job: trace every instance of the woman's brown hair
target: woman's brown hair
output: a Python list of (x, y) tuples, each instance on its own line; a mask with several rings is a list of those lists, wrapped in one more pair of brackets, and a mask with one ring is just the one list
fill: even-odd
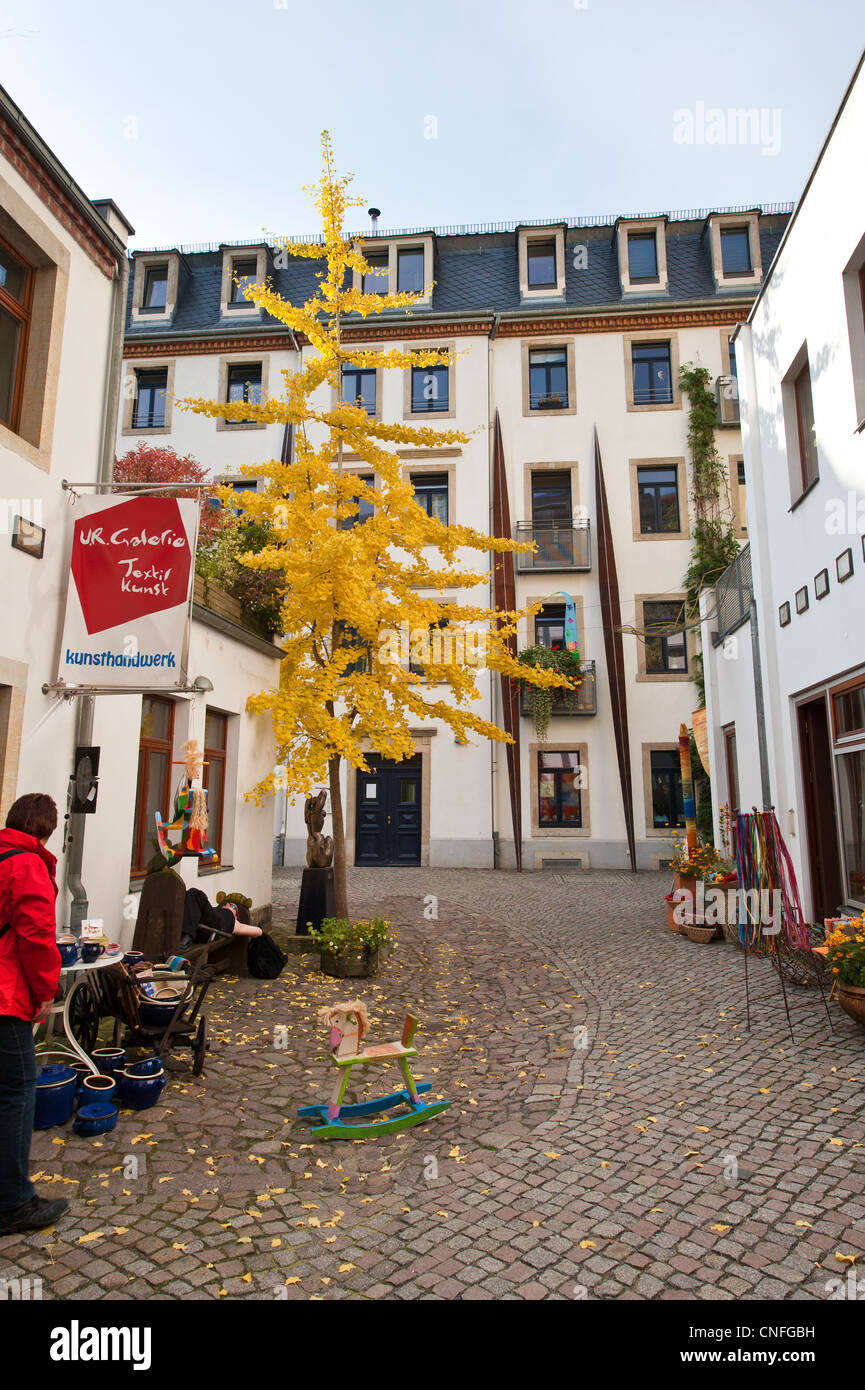
[(56, 804), (48, 794), (32, 793), (18, 798), (9, 810), (6, 820), (6, 828), (29, 834), (40, 840), (48, 838), (57, 827), (58, 815)]

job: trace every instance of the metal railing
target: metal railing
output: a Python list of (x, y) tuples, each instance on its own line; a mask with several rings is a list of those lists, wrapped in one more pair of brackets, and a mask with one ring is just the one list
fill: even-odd
[(591, 535), (589, 520), (569, 521), (561, 523), (516, 522), (515, 539), (520, 542), (533, 541), (537, 547), (536, 552), (516, 552), (517, 572), (522, 574), (553, 570), (591, 570)]
[(719, 645), (727, 634), (749, 617), (752, 592), (752, 571), (750, 546), (746, 545), (719, 578), (715, 587), (715, 616), (718, 630), (713, 634), (713, 645)]
[[(581, 662), (581, 681), (576, 690), (552, 690), (551, 716), (591, 716), (597, 713), (596, 665), (594, 661)], [(532, 690), (522, 682), (520, 694), (520, 713), (526, 717), (533, 717)]]

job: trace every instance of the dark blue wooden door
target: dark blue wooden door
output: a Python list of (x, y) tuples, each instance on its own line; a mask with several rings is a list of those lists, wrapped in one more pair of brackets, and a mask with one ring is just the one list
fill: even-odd
[(355, 862), (360, 865), (379, 865), (392, 864), (419, 865), (421, 861), (422, 805), (422, 772), (420, 756), (399, 764), (370, 754), (367, 758), (371, 771), (357, 773)]

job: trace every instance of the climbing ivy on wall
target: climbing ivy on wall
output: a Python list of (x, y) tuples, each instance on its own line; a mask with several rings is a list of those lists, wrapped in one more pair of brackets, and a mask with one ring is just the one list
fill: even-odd
[[(686, 620), (690, 625), (699, 621), (699, 598), (702, 588), (713, 585), (739, 552), (732, 519), (726, 470), (715, 444), (717, 422), (715, 398), (711, 386), (712, 377), (708, 369), (687, 362), (680, 369), (680, 387), (689, 399), (689, 419), (688, 440), (692, 464), (691, 493), (693, 508), (691, 561), (684, 578), (686, 593)], [(694, 679), (702, 705), (705, 701), (703, 658), (699, 654), (696, 659)]]

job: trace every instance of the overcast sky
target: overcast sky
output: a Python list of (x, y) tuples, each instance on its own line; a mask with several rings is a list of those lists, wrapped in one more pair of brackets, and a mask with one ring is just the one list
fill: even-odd
[[(354, 172), (356, 193), (382, 209), (381, 228), (658, 211), (791, 200), (800, 194), (865, 42), (863, 0), (425, 0), (319, 0), (315, 5), (292, 0), (0, 0), (0, 81), (90, 197), (112, 196), (135, 227), (138, 248), (315, 231), (316, 217), (301, 187), (319, 175), (319, 130), (331, 129), (339, 170)], [(726, 113), (739, 107), (762, 113), (746, 141)]]

